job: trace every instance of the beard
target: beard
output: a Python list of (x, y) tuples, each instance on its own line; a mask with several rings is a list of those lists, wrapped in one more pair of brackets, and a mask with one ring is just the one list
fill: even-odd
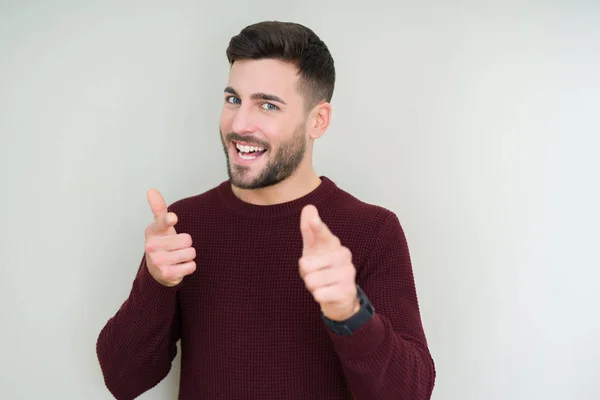
[[(250, 136), (243, 136), (233, 132), (229, 133), (224, 137), (221, 130), (220, 135), (226, 159), (226, 166), (229, 179), (232, 184), (237, 187), (243, 189), (259, 189), (269, 187), (281, 182), (288, 178), (297, 170), (305, 155), (307, 144), (306, 132), (301, 124), (295, 130), (292, 137), (278, 146), (275, 153), (271, 155), (271, 148), (267, 143), (259, 141)], [(263, 169), (253, 178), (250, 177), (252, 167), (243, 165), (232, 164), (229, 157), (228, 146), (233, 141), (241, 141), (267, 149), (267, 153), (260, 157), (269, 156), (269, 160)]]

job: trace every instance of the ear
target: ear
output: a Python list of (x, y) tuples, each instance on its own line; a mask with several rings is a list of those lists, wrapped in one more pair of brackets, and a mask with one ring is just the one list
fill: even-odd
[(309, 122), (309, 129), (310, 135), (308, 136), (312, 139), (317, 139), (321, 137), (325, 132), (330, 124), (331, 116), (332, 109), (330, 103), (326, 102), (322, 102), (317, 105), (312, 111), (310, 115)]

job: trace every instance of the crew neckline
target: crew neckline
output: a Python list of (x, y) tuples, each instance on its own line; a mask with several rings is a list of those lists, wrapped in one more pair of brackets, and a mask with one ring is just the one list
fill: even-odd
[(229, 180), (222, 182), (218, 187), (218, 193), (224, 205), (236, 213), (251, 217), (269, 218), (299, 213), (304, 206), (311, 204), (316, 206), (322, 203), (337, 190), (337, 186), (332, 180), (325, 176), (320, 176), (321, 183), (314, 190), (299, 198), (286, 202), (270, 205), (258, 205), (245, 202), (236, 196), (233, 191)]

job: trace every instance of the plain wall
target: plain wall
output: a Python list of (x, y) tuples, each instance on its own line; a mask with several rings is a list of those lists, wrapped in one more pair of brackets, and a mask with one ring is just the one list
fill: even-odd
[[(143, 249), (143, 230), (152, 217), (144, 195), (148, 187), (158, 187), (169, 202), (210, 189), (227, 177), (218, 131), (219, 114), (228, 71), (225, 52), (229, 38), (250, 23), (266, 19), (291, 20), (311, 26), (331, 48), (338, 71), (331, 129), (316, 145), (315, 168), (361, 199), (390, 208), (399, 215), (410, 245), (425, 328), (438, 373), (434, 400), (598, 399), (600, 362), (599, 219), (600, 189), (600, 3), (591, 1), (512, 2), (382, 1), (357, 2), (205, 1), (102, 1), (0, 2), (0, 158), (2, 184), (0, 222), (0, 399), (109, 399), (95, 355), (96, 335), (128, 295)], [(179, 356), (169, 376), (142, 399), (176, 398)]]

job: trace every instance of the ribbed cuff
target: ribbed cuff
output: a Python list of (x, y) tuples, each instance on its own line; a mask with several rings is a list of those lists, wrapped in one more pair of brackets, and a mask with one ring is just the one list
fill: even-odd
[(158, 309), (175, 307), (176, 303), (176, 296), (181, 284), (171, 287), (164, 286), (155, 280), (149, 272), (144, 259), (136, 280), (137, 287), (144, 302), (150, 306)]
[(350, 336), (339, 335), (327, 328), (336, 350), (341, 357), (348, 357), (354, 359), (366, 359), (380, 348), (386, 337), (386, 328), (384, 322), (376, 312), (371, 319), (357, 330)]

